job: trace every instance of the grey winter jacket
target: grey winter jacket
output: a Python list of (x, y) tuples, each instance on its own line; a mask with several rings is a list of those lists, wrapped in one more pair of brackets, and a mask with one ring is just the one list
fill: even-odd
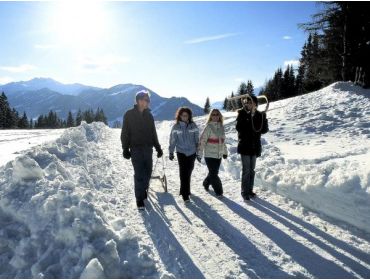
[(180, 121), (174, 125), (171, 131), (169, 147), (169, 153), (174, 153), (176, 147), (176, 152), (182, 153), (188, 156), (192, 155), (196, 153), (199, 140), (199, 129), (195, 123), (190, 123), (188, 124), (184, 122)]

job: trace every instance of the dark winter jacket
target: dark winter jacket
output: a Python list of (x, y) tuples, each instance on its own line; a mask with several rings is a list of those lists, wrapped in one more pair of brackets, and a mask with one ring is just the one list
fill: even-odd
[(126, 112), (123, 119), (123, 124), (121, 134), (122, 149), (137, 147), (152, 147), (154, 146), (157, 151), (161, 148), (160, 144), (159, 144), (155, 126), (154, 119), (149, 109), (144, 110), (142, 113), (139, 111), (137, 105), (134, 105), (134, 107)]
[(236, 123), (236, 129), (238, 132), (238, 153), (244, 155), (255, 155), (258, 157), (260, 156), (262, 151), (261, 140), (261, 134), (268, 133), (268, 121), (265, 113), (262, 113), (257, 110), (252, 118), (252, 114), (244, 109), (238, 110), (238, 115)]

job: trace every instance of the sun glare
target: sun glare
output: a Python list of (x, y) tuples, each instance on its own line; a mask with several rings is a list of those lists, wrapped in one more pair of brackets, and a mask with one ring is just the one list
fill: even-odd
[(55, 3), (55, 11), (51, 20), (53, 22), (51, 27), (57, 38), (61, 42), (68, 45), (72, 45), (76, 47), (85, 47), (90, 46), (93, 44), (97, 44), (102, 38), (105, 32), (107, 18), (106, 19), (104, 8), (104, 2), (96, 1), (59, 1)]

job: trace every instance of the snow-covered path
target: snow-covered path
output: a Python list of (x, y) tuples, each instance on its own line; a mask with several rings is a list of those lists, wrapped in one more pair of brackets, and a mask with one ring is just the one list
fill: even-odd
[[(297, 128), (293, 127), (298, 121), (303, 122), (305, 115), (323, 124), (327, 118), (320, 105), (316, 111), (310, 106), (302, 107), (309, 97), (279, 103), (291, 102), (289, 114), (276, 110), (270, 114), (271, 132), (263, 139), (265, 151), (257, 163), (256, 191), (259, 197), (245, 204), (240, 197), (240, 160), (236, 152), (235, 113), (227, 113), (225, 120), (229, 158), (222, 163), (220, 175), (224, 188), (224, 199), (219, 199), (204, 190), (201, 184), (207, 172), (204, 163), (196, 163), (192, 178), (191, 204), (184, 204), (179, 194), (179, 178), (177, 161), (168, 161), (168, 138), (172, 122), (164, 121), (156, 124), (159, 138), (165, 153), (166, 174), (168, 181), (168, 193), (164, 193), (157, 179), (152, 181), (145, 212), (136, 210), (133, 185), (133, 170), (131, 162), (123, 159), (119, 129), (110, 129), (99, 122), (66, 130), (57, 140), (33, 148), (0, 168), (0, 278), (263, 278), (370, 278), (370, 233), (324, 214), (342, 209), (346, 219), (355, 218), (358, 210), (358, 220), (352, 223), (367, 228), (363, 218), (369, 210), (367, 193), (369, 173), (361, 159), (369, 155), (368, 104), (360, 95), (345, 95), (343, 104), (337, 101), (336, 110), (341, 109), (355, 125), (354, 129), (346, 124), (338, 126), (339, 132), (327, 130), (326, 144), (321, 143), (319, 135), (296, 132), (307, 128), (302, 124)], [(341, 150), (333, 155), (331, 146), (339, 142), (350, 143), (350, 131), (354, 130), (359, 136), (355, 153)], [(296, 150), (325, 147), (322, 151), (297, 158), (299, 154), (287, 151), (286, 141), (295, 142)], [(364, 109), (344, 108), (349, 97), (356, 108), (362, 103)], [(355, 166), (346, 174), (339, 172), (347, 165)], [(201, 130), (206, 118), (195, 119)], [(333, 90), (329, 88), (327, 99), (341, 94), (329, 95)], [(334, 202), (326, 197), (336, 194)], [(301, 114), (289, 120), (291, 114)], [(349, 200), (338, 206), (345, 197)], [(291, 135), (289, 140), (281, 133)], [(363, 114), (361, 118), (354, 114)]]
[[(166, 160), (169, 185), (169, 193), (163, 193), (159, 184), (153, 181), (147, 209), (143, 214), (135, 209), (133, 189), (132, 170), (130, 162), (122, 159), (118, 129), (110, 135), (112, 146), (106, 149), (107, 158), (114, 163), (112, 167), (116, 176), (112, 177), (117, 193), (117, 197), (120, 202), (105, 213), (111, 215), (111, 219), (125, 217), (126, 225), (145, 237), (142, 241), (154, 255), (160, 267), (178, 278), (287, 278), (295, 277), (338, 278), (370, 277), (370, 241), (358, 237), (334, 224), (322, 219), (316, 214), (309, 212), (294, 202), (268, 191), (259, 190), (259, 197), (247, 205), (240, 199), (238, 182), (233, 179), (225, 172), (220, 173), (224, 183), (225, 197), (221, 200), (203, 190), (201, 183), (206, 171), (204, 166), (197, 163), (192, 178), (192, 203), (186, 206), (177, 194), (179, 189), (177, 163)], [(165, 147), (167, 142), (166, 136), (169, 132), (170, 123), (163, 122), (158, 130)], [(109, 192), (106, 201), (112, 196)]]

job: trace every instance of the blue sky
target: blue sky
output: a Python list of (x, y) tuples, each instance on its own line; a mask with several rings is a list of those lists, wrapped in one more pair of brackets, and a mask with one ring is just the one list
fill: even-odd
[(57, 2), (0, 2), (0, 73), (0, 85), (11, 81), (28, 80), (34, 77), (50, 77), (65, 83), (80, 83), (102, 87), (109, 87), (122, 83), (134, 83), (146, 86), (162, 96), (185, 96), (195, 103), (203, 105), (207, 96), (213, 101), (223, 100), (225, 96), (236, 90), (241, 81), (252, 80), (256, 87), (263, 85), (279, 66), (283, 67), (289, 61), (297, 61), (307, 34), (298, 28), (298, 23), (306, 22), (319, 8), (315, 2), (105, 2), (83, 1), (59, 1)]

